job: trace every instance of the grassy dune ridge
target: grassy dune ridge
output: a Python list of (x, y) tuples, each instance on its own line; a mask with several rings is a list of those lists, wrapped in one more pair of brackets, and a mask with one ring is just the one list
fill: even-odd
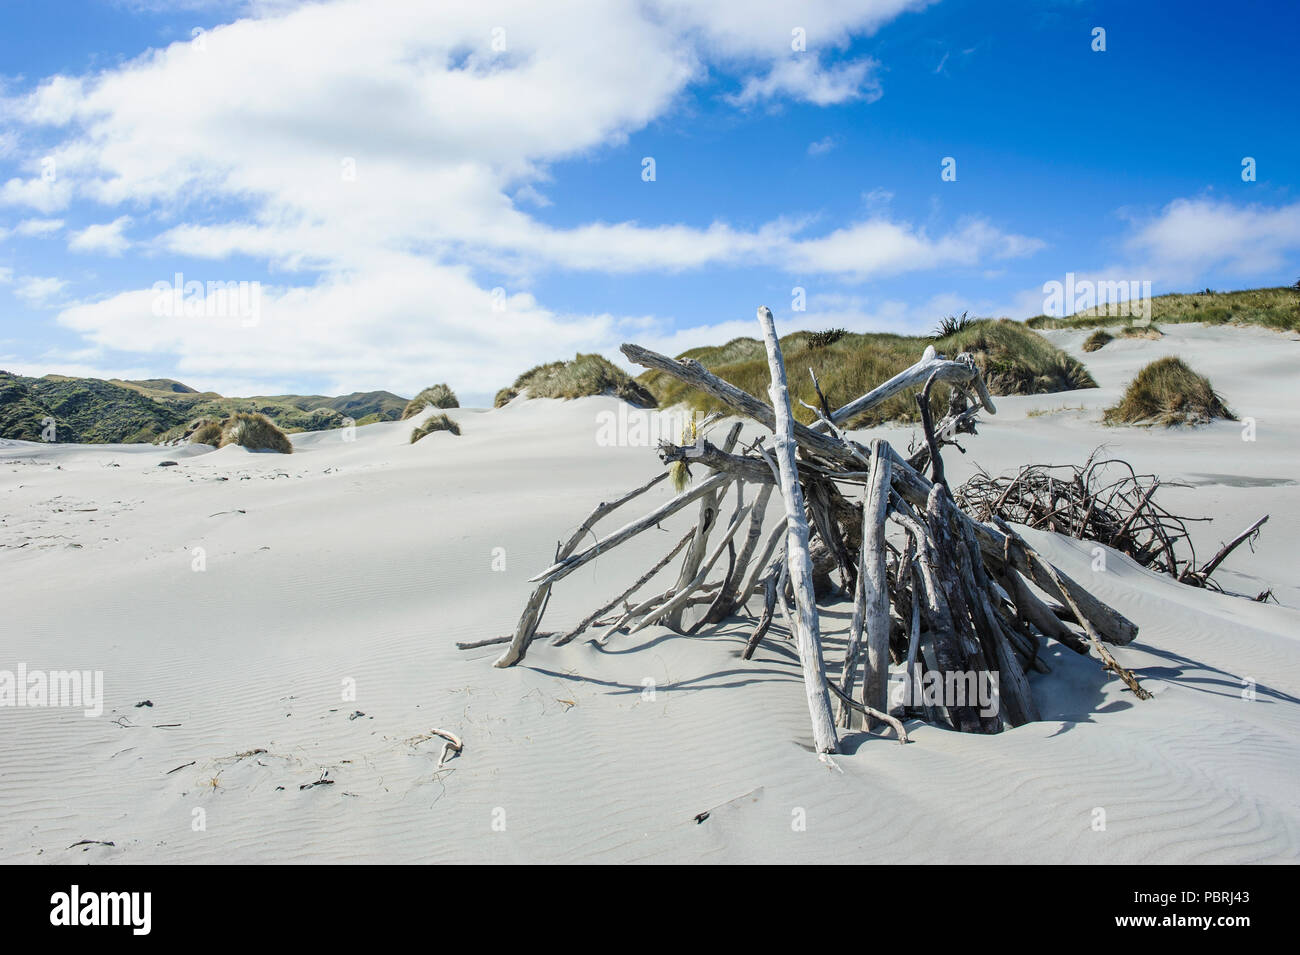
[[(993, 394), (1038, 394), (1097, 387), (1087, 368), (1035, 332), (1009, 319), (977, 320), (942, 338), (915, 337), (881, 333), (845, 334), (821, 345), (816, 333), (797, 331), (781, 338), (796, 419), (808, 424), (816, 417), (797, 401), (815, 404), (815, 392), (807, 369), (813, 369), (832, 407), (850, 401), (915, 363), (929, 344), (950, 358), (962, 352), (972, 353)], [(692, 349), (677, 357), (697, 359), (712, 372), (750, 394), (766, 400), (770, 380), (765, 348), (758, 339), (738, 338), (720, 346)], [(683, 403), (702, 412), (722, 410), (722, 404), (659, 371), (646, 371), (636, 380), (654, 395), (660, 407)], [(916, 421), (917, 407), (912, 391), (895, 396), (851, 422), (850, 427), (868, 427), (887, 421)], [(932, 404), (937, 412), (947, 405), (948, 386), (937, 386), (932, 393)]]
[(639, 407), (656, 407), (654, 395), (621, 369), (599, 354), (579, 354), (573, 360), (553, 362), (536, 366), (520, 375), (511, 386), (498, 390), (494, 402), (494, 407), (500, 407), (525, 391), (530, 398), (551, 398), (568, 399), (596, 395), (613, 395)]
[[(1292, 286), (1221, 292), (1209, 290), (1190, 293), (1173, 293), (1150, 298), (1152, 322), (1256, 325), (1280, 331), (1300, 331), (1300, 290)], [(1031, 328), (1043, 330), (1095, 328), (1129, 324), (1132, 320), (1128, 315), (1107, 315), (1107, 306), (1098, 306), (1064, 318), (1041, 315), (1027, 320), (1026, 324)]]

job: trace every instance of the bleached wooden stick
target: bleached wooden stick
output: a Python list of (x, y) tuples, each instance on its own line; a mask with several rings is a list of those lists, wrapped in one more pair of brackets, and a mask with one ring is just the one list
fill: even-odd
[(885, 543), (885, 524), (891, 484), (891, 462), (885, 441), (878, 439), (872, 442), (872, 462), (871, 477), (864, 506), (862, 547), (859, 572), (866, 577), (862, 590), (865, 619), (866, 651), (866, 671), (864, 679), (863, 703), (871, 709), (888, 712), (889, 650), (890, 619), (888, 581), (886, 574)]
[[(837, 424), (850, 420), (868, 409), (909, 388), (922, 384), (933, 376), (939, 380), (974, 386), (982, 406), (992, 415), (997, 412), (986, 386), (972, 359), (968, 356), (961, 356), (956, 360), (941, 359), (932, 345), (927, 347), (919, 361), (869, 392), (839, 408), (830, 415), (830, 423)], [(828, 430), (828, 422), (820, 421), (810, 426), (813, 431)]]
[(629, 632), (629, 637), (664, 617), (672, 614), (679, 608), (684, 606), (689, 598), (703, 583), (708, 574), (738, 529), (752, 505), (746, 505), (734, 515), (726, 530), (702, 564), (695, 577), (683, 585), (669, 601), (649, 613)]
[(813, 732), (814, 748), (819, 753), (838, 753), (838, 741), (831, 711), (823, 658), (815, 599), (808, 527), (805, 516), (803, 494), (799, 483), (795, 452), (794, 424), (784, 363), (771, 311), (761, 306), (757, 314), (767, 351), (771, 378), (770, 395), (774, 417), (776, 456), (787, 519), (787, 563), (794, 589), (797, 619), (795, 637), (800, 656)]

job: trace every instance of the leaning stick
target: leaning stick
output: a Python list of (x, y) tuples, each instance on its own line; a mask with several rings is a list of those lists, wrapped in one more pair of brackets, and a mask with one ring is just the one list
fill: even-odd
[(1206, 580), (1231, 552), (1243, 542), (1249, 538), (1269, 519), (1269, 515), (1266, 514), (1226, 545), (1200, 570), (1195, 571), (1195, 575)]
[(1089, 620), (1074, 601), (1069, 592), (1058, 579), (1056, 569), (1040, 555), (1018, 534), (1008, 524), (995, 516), (994, 519), (1017, 546), (1023, 549), (1030, 560), (1055, 582), (1107, 668), (1116, 674), (1134, 693), (1141, 700), (1151, 699), (1151, 694), (1142, 688), (1133, 672), (1121, 666), (1112, 654), (1105, 647)]
[(809, 531), (804, 512), (804, 500), (798, 477), (795, 453), (796, 445), (786, 373), (771, 311), (761, 306), (757, 313), (766, 346), (771, 377), (770, 395), (772, 403), (776, 456), (787, 519), (787, 564), (793, 584), (798, 622), (795, 635), (801, 661), (813, 732), (814, 748), (819, 753), (834, 753), (838, 751), (838, 741), (831, 711), (823, 660), (814, 591), (812, 563), (809, 548)]
[(845, 705), (862, 713), (868, 718), (868, 725), (873, 720), (884, 722), (890, 725), (895, 731), (901, 745), (910, 741), (902, 722), (886, 712), (877, 710), (872, 707), (856, 702), (842, 692), (832, 683), (827, 683), (829, 688)]
[[(862, 515), (863, 532), (857, 570), (858, 586), (855, 592), (855, 605), (841, 680), (843, 695), (852, 698), (859, 656), (866, 636), (867, 670), (864, 682), (864, 704), (877, 710), (888, 710), (888, 644), (890, 624), (888, 584), (885, 567), (885, 521), (888, 508), (891, 462), (881, 446), (885, 443), (878, 439), (872, 443), (870, 482), (864, 496)], [(842, 701), (837, 713), (839, 726), (849, 726), (849, 709)]]
[(696, 532), (693, 527), (673, 548), (669, 553), (621, 594), (605, 605), (592, 613), (569, 631), (555, 638), (552, 642), (552, 646), (563, 646), (570, 642), (607, 613), (622, 603), (668, 564), (691, 540)]
[(742, 656), (745, 661), (750, 659), (770, 627), (772, 620), (777, 599), (777, 569), (774, 565), (769, 571), (764, 581), (764, 591), (765, 595), (764, 608), (752, 631)]
[(784, 537), (786, 529), (786, 521), (783, 514), (776, 525), (772, 528), (759, 553), (759, 558), (753, 563), (754, 569), (748, 580), (739, 592), (736, 599), (736, 607), (741, 608), (745, 606), (768, 569), (768, 564), (777, 546)]
[[(705, 495), (700, 501), (698, 518), (693, 540), (680, 568), (676, 589), (681, 590), (694, 578), (706, 553), (710, 535), (719, 518), (719, 512), (724, 492), (720, 489)], [(667, 613), (665, 624), (674, 631), (681, 631), (684, 605), (680, 605)], [(723, 444), (723, 451), (729, 453), (734, 447), (743, 424), (737, 420), (732, 426)]]
[(865, 705), (876, 710), (888, 712), (889, 646), (890, 622), (888, 583), (885, 556), (885, 522), (888, 509), (892, 464), (885, 450), (889, 446), (882, 440), (878, 439), (872, 443), (872, 476), (865, 503), (860, 572), (867, 573), (867, 585), (863, 588), (865, 612), (865, 626), (867, 661), (862, 700)]
[(735, 514), (723, 535), (703, 562), (695, 577), (682, 586), (668, 602), (646, 614), (640, 622), (629, 632), (629, 637), (649, 626), (664, 616), (670, 616), (686, 604), (688, 599), (704, 582), (708, 574), (741, 525), (752, 505), (746, 505)]
[[(507, 648), (493, 664), (498, 668), (511, 666), (523, 659), (534, 636), (549, 598), (552, 580), (546, 580), (535, 588), (519, 620), (514, 634)], [(597, 506), (557, 553), (557, 560), (562, 561), (568, 559), (580, 542), (598, 521), (623, 504), (645, 492), (667, 477), (668, 472), (664, 471), (639, 487), (610, 502), (603, 502)]]
[[(928, 345), (919, 361), (872, 390), (838, 409), (829, 416), (831, 422), (837, 424), (858, 416), (866, 410), (911, 387), (919, 385), (932, 377), (961, 384), (971, 384), (975, 387), (981, 403), (990, 414), (996, 413), (992, 399), (973, 361), (959, 360), (948, 360), (939, 358), (933, 346)], [(819, 422), (811, 426), (815, 432), (826, 428), (825, 424)]]
[(733, 613), (741, 603), (740, 597), (744, 578), (753, 558), (761, 536), (763, 521), (770, 498), (775, 486), (764, 484), (760, 488), (751, 512), (746, 538), (736, 558), (735, 572), (719, 594), (718, 602), (703, 619), (707, 623), (716, 623)]
[(553, 583), (565, 577), (598, 556), (645, 530), (656, 525), (665, 518), (679, 511), (694, 501), (730, 482), (734, 476), (724, 473), (718, 473), (683, 492), (641, 518), (626, 525), (602, 539), (582, 552), (560, 560), (539, 574), (530, 579), (530, 583)]

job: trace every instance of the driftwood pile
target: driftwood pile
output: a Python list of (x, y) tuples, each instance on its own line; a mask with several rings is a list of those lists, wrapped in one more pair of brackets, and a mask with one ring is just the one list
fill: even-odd
[[(798, 649), (817, 752), (837, 752), (837, 727), (890, 725), (905, 742), (904, 725), (889, 712), (889, 663), (905, 666), (911, 688), (936, 675), (940, 686), (954, 687), (964, 677), (982, 678), (998, 688), (998, 705), (992, 712), (959, 693), (902, 709), (902, 714), (970, 732), (995, 732), (1039, 718), (1026, 673), (1046, 670), (1042, 649), (1050, 638), (1085, 656), (1090, 650), (1141, 699), (1149, 696), (1108, 647), (1133, 642), (1137, 626), (1041, 556), (1003, 520), (977, 521), (957, 506), (944, 478), (941, 449), (958, 432), (973, 432), (975, 412), (996, 410), (971, 355), (943, 358), (930, 347), (915, 365), (835, 411), (817, 386), (816, 423), (802, 426), (792, 415), (784, 362), (770, 310), (757, 310), (771, 370), (770, 405), (714, 376), (693, 359), (675, 360), (628, 343), (621, 350), (635, 364), (663, 371), (771, 430), (772, 439), (737, 448), (739, 423), (718, 447), (701, 435), (691, 447), (660, 443), (660, 458), (711, 472), (650, 512), (583, 547), (596, 522), (665, 479), (666, 471), (614, 501), (601, 503), (557, 551), (554, 564), (531, 579), (535, 587), (512, 636), (478, 643), (509, 643), (495, 666), (518, 664), (536, 635), (552, 586), (590, 561), (693, 504), (699, 508), (695, 527), (628, 589), (599, 607), (570, 631), (549, 635), (556, 644), (566, 643), (593, 626), (606, 626), (601, 642), (623, 629), (633, 633), (656, 623), (686, 634), (736, 615), (760, 591), (764, 603), (743, 655), (749, 659), (779, 611)], [(879, 438), (866, 447), (848, 438), (840, 426), (896, 393), (915, 387), (927, 446), (908, 460)], [(855, 607), (843, 659), (832, 677), (826, 673), (816, 595), (836, 573)], [(683, 554), (673, 585), (642, 599), (631, 596)], [(955, 393), (944, 419), (933, 423), (929, 402), (931, 390), (941, 380)], [(777, 492), (782, 506), (778, 524), (763, 535), (765, 511)], [(686, 628), (686, 610), (707, 604), (707, 610)], [(705, 582), (726, 554), (726, 571), (712, 584)], [(719, 519), (733, 487), (736, 501), (727, 521)]]
[[(1101, 543), (1130, 557), (1138, 564), (1192, 586), (1224, 592), (1210, 577), (1235, 548), (1254, 539), (1268, 518), (1267, 513), (1223, 546), (1209, 561), (1199, 565), (1187, 524), (1213, 518), (1191, 518), (1173, 514), (1154, 499), (1159, 487), (1179, 486), (1150, 474), (1139, 474), (1126, 460), (1100, 457), (1095, 450), (1081, 466), (1027, 465), (1014, 474), (993, 477), (982, 469), (953, 493), (957, 504), (976, 520), (987, 521), (995, 518)], [(1252, 598), (1261, 602), (1272, 595), (1267, 589)]]

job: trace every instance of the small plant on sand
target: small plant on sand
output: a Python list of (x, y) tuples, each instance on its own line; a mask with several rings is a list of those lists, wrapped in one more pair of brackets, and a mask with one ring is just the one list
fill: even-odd
[(1150, 363), (1138, 372), (1117, 405), (1106, 410), (1103, 420), (1108, 425), (1130, 424), (1199, 425), (1217, 418), (1237, 420), (1207, 379), (1194, 372), (1180, 358), (1169, 356)]
[(288, 454), (293, 452), (293, 446), (285, 434), (271, 420), (261, 413), (253, 413), (239, 412), (226, 419), (222, 426), (222, 433), (219, 446), (223, 447), (233, 444), (257, 451), (265, 450)]
[(446, 413), (432, 415), (425, 423), (414, 428), (410, 437), (410, 443), (414, 443), (426, 436), (437, 431), (447, 431), (455, 435), (460, 435), (461, 431), (457, 423), (449, 418)]
[[(675, 490), (680, 493), (685, 490), (690, 482), (690, 475), (685, 461), (676, 460), (669, 465), (669, 479)], [(683, 446), (691, 446), (695, 444), (699, 433), (696, 413), (693, 411), (689, 422), (683, 425), (681, 437), (679, 444)]]
[(1157, 340), (1163, 337), (1163, 332), (1156, 326), (1152, 324), (1144, 325), (1140, 325), (1128, 324), (1119, 329), (1119, 334), (1124, 337), (1129, 338), (1152, 340)]
[(457, 397), (447, 384), (439, 383), (424, 389), (407, 404), (402, 414), (402, 420), (406, 420), (431, 407), (442, 409), (460, 407)]
[(1100, 349), (1113, 340), (1113, 336), (1108, 333), (1103, 329), (1098, 329), (1091, 334), (1084, 342), (1082, 346), (1083, 351), (1088, 352), (1094, 352)]
[(519, 392), (513, 388), (508, 386), (499, 390), (496, 394), (494, 400), (494, 408), (499, 408), (504, 406), (518, 396)]

